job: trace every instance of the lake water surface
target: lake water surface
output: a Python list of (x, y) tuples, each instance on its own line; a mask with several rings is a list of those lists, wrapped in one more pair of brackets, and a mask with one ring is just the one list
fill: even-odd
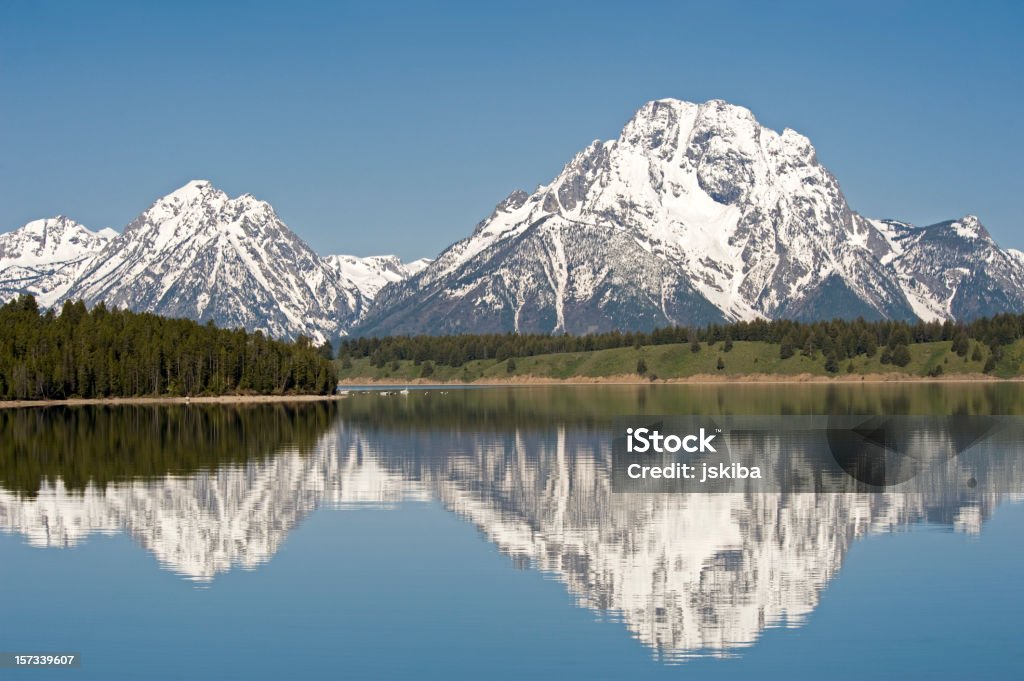
[(78, 670), (0, 670), (13, 678), (277, 679), (292, 678), (704, 679), (769, 678), (905, 679), (1018, 678), (1024, 661), (1017, 628), (1024, 605), (1024, 504), (1024, 456), (1000, 464), (998, 491), (984, 484), (950, 493), (947, 478), (923, 479), (897, 491), (859, 494), (646, 494), (613, 492), (610, 485), (612, 419), (625, 415), (1024, 414), (1024, 388), (1017, 384), (606, 386), (440, 389), (400, 395), (356, 394), (336, 403), (82, 407), (0, 410), (0, 574), (4, 583), (0, 652), (65, 651), (82, 655)]

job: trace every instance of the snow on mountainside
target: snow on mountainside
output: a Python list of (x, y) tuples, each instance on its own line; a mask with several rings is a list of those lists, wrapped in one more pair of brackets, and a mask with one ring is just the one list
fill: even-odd
[(749, 110), (716, 99), (699, 105), (668, 98), (643, 105), (614, 141), (595, 141), (576, 155), (553, 181), (530, 194), (514, 191), (465, 239), (449, 247), (435, 259), (404, 264), (395, 257), (318, 256), (280, 220), (270, 205), (247, 194), (232, 199), (206, 181), (194, 181), (155, 202), (119, 235), (107, 230), (96, 235), (66, 218), (37, 221), (0, 238), (0, 297), (8, 299), (22, 292), (35, 294), (44, 307), (75, 299), (254, 330), (285, 338), (304, 334), (320, 341), (353, 332), (360, 335), (518, 331), (583, 333), (766, 318), (970, 319), (1007, 311), (1024, 312), (1024, 253), (1000, 249), (974, 215), (921, 228), (893, 220), (869, 220), (850, 209), (836, 179), (821, 165), (808, 139), (789, 129), (779, 132), (761, 126)]
[(388, 255), (362, 257), (346, 255), (329, 255), (324, 258), (325, 262), (343, 279), (353, 283), (366, 300), (372, 300), (381, 289), (388, 284), (401, 281), (422, 271), (431, 261), (425, 257), (408, 263), (402, 263), (398, 256)]
[[(986, 235), (968, 240), (969, 220), (921, 229), (921, 238), (900, 241), (880, 222), (867, 220), (850, 209), (834, 177), (820, 164), (808, 139), (790, 129), (779, 133), (761, 126), (749, 110), (717, 100), (696, 104), (671, 99), (651, 102), (641, 108), (615, 141), (593, 142), (568, 163), (556, 178), (530, 195), (515, 191), (466, 239), (447, 249), (419, 275), (381, 291), (356, 334), (528, 331), (576, 333), (759, 318), (912, 318), (919, 314), (968, 317), (1003, 309), (1022, 310), (1021, 260), (998, 249)], [(936, 283), (937, 272), (918, 281), (914, 267), (965, 267), (970, 271), (956, 281), (958, 294)], [(966, 284), (981, 275), (971, 268), (990, 256), (1006, 266), (999, 275), (986, 277), (987, 292), (979, 299)]]
[(32, 293), (44, 308), (77, 299), (163, 315), (215, 321), (218, 325), (264, 331), (274, 337), (293, 338), (302, 333), (320, 342), (343, 335), (366, 310), (368, 301), (386, 284), (397, 282), (422, 270), (430, 260), (422, 259), (404, 265), (396, 256), (358, 257), (339, 255), (321, 258), (282, 222), (269, 204), (247, 194), (233, 199), (206, 181), (195, 180), (158, 200), (119, 234), (109, 229), (94, 233), (65, 217), (34, 221), (11, 233), (0, 235), (0, 299), (6, 301), (22, 293)]
[(364, 308), (364, 299), (352, 283), (344, 280), (280, 220), (270, 205), (247, 194), (233, 199), (206, 181), (193, 181), (155, 202), (102, 251), (63, 297), (67, 299), (83, 298), (90, 306), (99, 303), (165, 315), (215, 321), (220, 326), (262, 330), (275, 337), (292, 337), (305, 333), (319, 342), (336, 336), (356, 320)]
[(918, 316), (924, 319), (943, 318), (968, 319), (1010, 311), (1024, 311), (1024, 262), (1019, 251), (1000, 249), (976, 216), (967, 215), (962, 219), (918, 227), (890, 220), (871, 221), (889, 241), (891, 250), (882, 260), (893, 267)]
[(93, 232), (67, 217), (59, 217), (32, 221), (14, 231), (0, 235), (0, 301), (5, 302), (21, 294), (33, 294), (41, 306), (47, 307), (63, 296), (91, 259), (118, 234), (110, 229)]

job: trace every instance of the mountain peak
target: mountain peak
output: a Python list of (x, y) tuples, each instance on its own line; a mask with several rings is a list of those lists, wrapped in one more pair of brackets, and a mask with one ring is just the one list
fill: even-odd
[(949, 226), (952, 229), (960, 236), (967, 239), (985, 239), (990, 240), (991, 236), (978, 217), (974, 215), (968, 214), (961, 218), (950, 223)]
[(198, 179), (190, 181), (184, 185), (164, 196), (161, 200), (178, 200), (187, 202), (216, 193), (223, 193), (215, 187), (210, 181)]
[(203, 230), (222, 231), (232, 224), (238, 223), (243, 216), (247, 216), (249, 225), (258, 225), (273, 227), (280, 223), (272, 205), (248, 193), (232, 198), (207, 180), (193, 180), (157, 200), (131, 223), (125, 231), (154, 230), (163, 235), (158, 239), (177, 241)]
[[(746, 171), (776, 164), (770, 156), (787, 159), (790, 163), (817, 165), (814, 149), (807, 138), (789, 129), (779, 132), (762, 126), (750, 109), (719, 99), (696, 103), (675, 99), (660, 99), (649, 102), (640, 108), (623, 128), (617, 144), (635, 148), (656, 163), (681, 163), (692, 168), (718, 166), (718, 175), (737, 175), (727, 179), (732, 185), (744, 180), (749, 184), (756, 178), (743, 176)], [(675, 172), (667, 167), (664, 172)]]
[(193, 190), (200, 191), (212, 188), (213, 186), (211, 181), (203, 179), (195, 179), (190, 181), (177, 191), (186, 190)]
[(263, 330), (277, 336), (311, 335), (323, 341), (356, 327), (363, 333), (599, 332), (758, 319), (887, 318), (968, 319), (1024, 308), (1024, 255), (1000, 250), (974, 214), (921, 228), (894, 221), (868, 220), (850, 209), (835, 177), (818, 162), (811, 141), (793, 130), (764, 128), (749, 109), (716, 98), (700, 103), (668, 98), (646, 102), (625, 124), (618, 138), (593, 142), (571, 158), (548, 184), (510, 194), (466, 237), (432, 260), (404, 264), (393, 257), (320, 257), (282, 222), (270, 204), (247, 193), (232, 199), (208, 180), (194, 179), (154, 202), (118, 236), (108, 229), (95, 235), (65, 216), (34, 222), (0, 239), (0, 265), (8, 261), (0, 296), (47, 289), (46, 306), (64, 297)]
[(159, 199), (138, 217), (94, 260), (64, 296), (68, 299), (80, 298), (90, 305), (103, 301), (111, 305), (168, 316), (212, 320), (224, 327), (258, 329), (274, 337), (309, 336), (320, 342), (337, 337), (360, 313), (365, 302), (357, 289), (340, 280), (332, 268), (280, 220), (270, 205), (247, 194), (233, 199), (206, 180), (194, 180)]
[(44, 218), (31, 221), (16, 230), (0, 236), (9, 240), (13, 238), (25, 239), (29, 240), (35, 244), (33, 248), (37, 255), (48, 251), (51, 255), (63, 250), (64, 255), (70, 255), (78, 243), (87, 242), (106, 241), (111, 238), (106, 229), (99, 232), (93, 232), (78, 222), (64, 215), (59, 215), (52, 218)]
[(215, 211), (220, 205), (227, 201), (227, 195), (222, 191), (214, 187), (208, 180), (193, 180), (175, 190), (156, 200), (129, 228), (133, 227), (142, 220), (151, 223), (164, 223), (182, 213), (199, 206), (214, 204), (219, 204), (211, 207)]
[[(909, 319), (934, 307), (909, 301), (900, 275), (893, 270), (894, 259), (914, 244), (892, 239), (849, 207), (836, 179), (819, 162), (809, 139), (788, 128), (781, 132), (762, 126), (749, 109), (718, 99), (697, 103), (669, 98), (646, 102), (625, 125), (617, 140), (593, 143), (575, 155), (550, 183), (542, 185), (529, 197), (503, 201), (466, 239), (450, 247), (418, 276), (382, 291), (358, 329), (364, 333), (555, 332), (582, 333), (765, 318), (817, 319), (834, 316)], [(976, 231), (969, 220), (960, 229)]]
[(734, 121), (742, 121), (759, 125), (758, 121), (751, 110), (741, 105), (734, 104), (722, 99), (711, 99), (701, 103), (673, 98), (664, 98), (646, 102), (634, 115), (631, 123), (638, 120), (655, 121), (664, 121), (666, 116), (670, 112), (676, 116), (697, 117), (713, 120), (717, 119), (724, 124)]
[(15, 231), (23, 234), (40, 235), (46, 234), (50, 229), (66, 221), (68, 219), (61, 215), (51, 218), (43, 218), (30, 221)]
[(6, 300), (23, 293), (34, 295), (42, 306), (50, 306), (66, 292), (74, 280), (86, 266), (113, 238), (105, 230), (95, 233), (65, 215), (32, 221), (14, 231), (0, 235), (0, 300)]

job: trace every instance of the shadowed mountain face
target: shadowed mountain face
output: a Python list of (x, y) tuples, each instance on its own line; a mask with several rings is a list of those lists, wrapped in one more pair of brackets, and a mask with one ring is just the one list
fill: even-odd
[[(925, 520), (976, 534), (1006, 495), (982, 485), (969, 490), (960, 483), (967, 473), (956, 459), (918, 478), (900, 492), (872, 494), (628, 494), (612, 492), (610, 415), (622, 406), (657, 414), (671, 401), (657, 394), (615, 391), (568, 406), (565, 392), (526, 396), (510, 407), (508, 390), (471, 398), (478, 408), (461, 409), (466, 394), (399, 397), (356, 396), (336, 410), (310, 405), (286, 409), (77, 409), (27, 417), (41, 412), (14, 412), (0, 423), (4, 440), (19, 443), (0, 457), (0, 527), (38, 546), (65, 547), (85, 541), (92, 532), (127, 532), (168, 570), (205, 583), (236, 567), (253, 568), (271, 560), (294, 527), (317, 508), (386, 507), (402, 502), (434, 500), (480, 529), (483, 536), (521, 567), (541, 570), (561, 581), (579, 605), (617, 619), (658, 658), (671, 661), (697, 655), (730, 655), (755, 642), (766, 627), (799, 627), (838, 572), (851, 545), (860, 537)], [(1024, 468), (1017, 459), (998, 459), (1000, 483), (1024, 491)], [(784, 466), (791, 452), (768, 440), (758, 444), (766, 467)], [(137, 431), (123, 440), (110, 440), (130, 421)], [(495, 418), (500, 403), (515, 415), (508, 420)], [(389, 412), (409, 416), (392, 422), (380, 416)], [(801, 396), (787, 401), (791, 410), (801, 409)], [(101, 453), (117, 448), (129, 454), (121, 458)], [(746, 406), (756, 410), (779, 395)], [(824, 404), (820, 395), (806, 406)]]
[(892, 248), (883, 259), (897, 271), (900, 282), (919, 316), (925, 319), (944, 318), (966, 320), (1024, 309), (1024, 255), (1020, 251), (999, 249), (977, 217), (967, 216), (959, 220), (951, 220), (920, 228), (893, 221), (872, 221), (886, 237)]

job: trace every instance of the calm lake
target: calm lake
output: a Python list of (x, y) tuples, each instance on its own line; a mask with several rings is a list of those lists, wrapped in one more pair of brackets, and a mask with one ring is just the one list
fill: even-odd
[(906, 679), (1018, 678), (1024, 661), (1018, 626), (1024, 607), (1024, 503), (1024, 456), (1000, 464), (998, 492), (981, 484), (955, 493), (928, 478), (905, 490), (877, 493), (646, 494), (613, 492), (610, 485), (612, 421), (624, 415), (1024, 414), (1024, 386), (1017, 384), (938, 384), (521, 387), (414, 391), (407, 395), (355, 394), (335, 403), (31, 408), (0, 410), (0, 574), (4, 583), (0, 652), (76, 652), (82, 657), (79, 669), (2, 670), (10, 678), (279, 679), (400, 678), (585, 679)]

